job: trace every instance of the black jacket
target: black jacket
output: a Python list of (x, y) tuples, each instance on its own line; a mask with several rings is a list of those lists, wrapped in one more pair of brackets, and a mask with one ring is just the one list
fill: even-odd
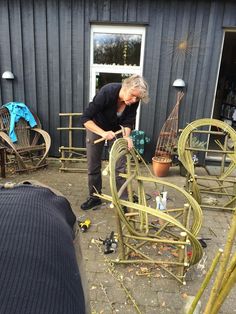
[(112, 130), (114, 132), (120, 129), (120, 125), (133, 129), (135, 124), (136, 113), (139, 103), (139, 101), (129, 106), (127, 106), (120, 117), (117, 117), (117, 105), (119, 94), (121, 87), (121, 83), (109, 83), (101, 88), (99, 92), (94, 96), (93, 100), (85, 110), (81, 118), (83, 124), (92, 119), (99, 127), (106, 131)]

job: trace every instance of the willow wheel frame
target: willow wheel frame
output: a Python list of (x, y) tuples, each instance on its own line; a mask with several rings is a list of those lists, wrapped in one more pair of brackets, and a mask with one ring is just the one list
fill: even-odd
[[(236, 133), (234, 129), (224, 122), (216, 119), (199, 119), (189, 124), (182, 132), (179, 138), (178, 145), (178, 150), (179, 160), (181, 161), (188, 173), (186, 183), (186, 190), (195, 198), (202, 208), (209, 208), (234, 210), (236, 205), (236, 181), (231, 177), (234, 170), (236, 170)], [(197, 175), (192, 156), (197, 152), (207, 153), (212, 152), (222, 157), (221, 170), (219, 175)], [(216, 142), (218, 149), (199, 149), (192, 147), (191, 142), (192, 136), (197, 134), (203, 135), (207, 136), (212, 135), (222, 136), (223, 143), (218, 140)], [(204, 204), (203, 195), (206, 195), (208, 198), (214, 196), (217, 204)], [(213, 125), (219, 131), (213, 131), (210, 129)], [(226, 164), (226, 156), (229, 161), (229, 165)], [(230, 142), (232, 146), (230, 150), (228, 146)]]
[[(201, 227), (202, 217), (202, 212), (199, 205), (192, 196), (183, 189), (171, 183), (165, 182), (154, 177), (145, 163), (135, 149), (127, 150), (127, 141), (123, 139), (117, 139), (113, 145), (110, 153), (108, 169), (109, 168), (111, 196), (103, 194), (98, 196), (112, 203), (112, 207), (116, 208), (117, 220), (117, 224), (120, 247), (120, 256), (114, 260), (115, 263), (130, 264), (149, 264), (156, 265), (166, 271), (184, 285), (186, 272), (190, 266), (196, 264), (201, 258), (203, 253), (201, 245), (197, 239), (197, 235)], [(173, 206), (165, 210), (157, 210), (155, 206), (148, 203), (145, 189), (146, 185), (155, 187), (155, 189), (160, 185), (165, 188), (172, 190), (182, 198), (183, 202), (181, 206)], [(118, 191), (116, 181), (116, 164), (120, 158), (126, 158), (126, 173), (118, 174), (125, 180), (122, 186)], [(126, 187), (128, 191), (128, 200), (122, 200), (120, 196)], [(141, 164), (148, 174), (148, 176), (142, 175)], [(136, 203), (133, 202), (134, 194), (134, 188), (137, 199)], [(128, 212), (124, 212), (124, 207), (128, 208)], [(165, 253), (160, 256), (160, 249)], [(141, 159), (144, 163), (139, 163)]]

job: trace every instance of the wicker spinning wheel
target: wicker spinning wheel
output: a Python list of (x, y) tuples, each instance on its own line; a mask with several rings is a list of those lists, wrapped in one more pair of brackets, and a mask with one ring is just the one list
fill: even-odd
[[(234, 176), (232, 176), (233, 171), (236, 170), (236, 132), (232, 127), (222, 121), (214, 119), (199, 119), (189, 124), (181, 133), (178, 143), (178, 149), (179, 159), (182, 163), (188, 172), (188, 175), (186, 187), (188, 191), (204, 208), (229, 209), (234, 210), (236, 206), (236, 198), (235, 194), (236, 182)], [(221, 170), (219, 175), (197, 175), (192, 156), (200, 151), (203, 152), (213, 153), (222, 158), (221, 165)], [(198, 149), (193, 147), (192, 142), (192, 137), (195, 136), (195, 137), (200, 135), (216, 135), (221, 137), (221, 140), (216, 140), (217, 149)], [(203, 197), (204, 196), (209, 198), (214, 196), (215, 204), (204, 204)], [(210, 127), (215, 127), (216, 131), (215, 131)]]
[[(147, 167), (140, 166), (136, 150), (127, 150), (127, 141), (123, 139), (117, 139), (113, 145), (110, 153), (109, 166), (111, 196), (103, 194), (99, 196), (103, 199), (110, 201), (116, 209), (119, 238), (121, 252), (119, 258), (113, 262), (126, 264), (130, 263), (158, 265), (160, 267), (182, 283), (185, 283), (185, 274), (190, 265), (197, 263), (202, 258), (202, 248), (196, 237), (201, 227), (202, 215), (201, 209), (197, 202), (184, 190), (170, 183), (164, 182), (153, 177)], [(155, 203), (151, 197), (147, 197), (151, 192), (152, 187), (155, 192), (166, 189), (173, 201), (168, 201), (168, 205), (166, 210), (158, 210)], [(124, 183), (118, 192), (117, 191), (115, 170), (116, 164), (120, 157), (126, 158), (127, 164), (127, 173), (118, 175), (124, 177)], [(129, 195), (129, 200), (122, 200), (120, 196), (126, 187)], [(138, 200), (135, 204), (133, 201), (135, 193)], [(174, 199), (177, 193), (180, 204)], [(148, 176), (143, 175), (143, 167), (146, 174), (148, 171)], [(166, 253), (160, 256), (160, 250)], [(127, 212), (124, 212), (124, 206), (127, 207)]]

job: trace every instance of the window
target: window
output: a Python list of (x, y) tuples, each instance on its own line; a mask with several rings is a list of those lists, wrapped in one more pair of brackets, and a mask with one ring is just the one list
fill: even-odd
[(94, 32), (93, 37), (93, 51), (94, 61), (93, 59), (94, 64), (102, 64), (109, 65), (107, 64), (130, 66), (139, 66), (140, 64), (141, 43), (142, 37), (141, 35), (125, 34), (120, 33), (118, 34), (114, 34)]
[[(145, 28), (136, 26), (123, 26), (93, 25), (91, 28), (91, 62), (90, 67), (91, 71), (90, 82), (90, 99), (92, 99), (96, 92), (98, 90), (104, 85), (111, 82), (121, 82), (124, 78), (129, 76), (134, 73), (142, 75), (144, 54), (145, 34)], [(138, 110), (136, 121), (136, 128), (138, 128), (139, 120), (139, 112)]]

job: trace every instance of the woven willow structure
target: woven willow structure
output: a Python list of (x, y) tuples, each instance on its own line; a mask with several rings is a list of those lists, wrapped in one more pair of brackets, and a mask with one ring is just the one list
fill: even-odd
[(177, 100), (175, 105), (172, 111), (163, 126), (161, 130), (157, 141), (155, 153), (155, 157), (171, 157), (172, 154), (174, 149), (177, 148), (178, 128), (178, 127), (179, 106), (184, 94), (183, 92), (178, 92), (177, 95)]
[[(153, 267), (157, 266), (170, 274), (180, 282), (185, 284), (185, 278), (186, 272), (190, 266), (198, 262), (202, 256), (202, 247), (196, 237), (201, 227), (202, 217), (202, 212), (200, 207), (196, 201), (183, 189), (170, 183), (164, 182), (158, 179), (152, 175), (147, 166), (140, 163), (142, 159), (134, 149), (130, 150), (127, 149), (127, 141), (123, 139), (117, 139), (113, 145), (110, 154), (108, 169), (110, 180), (111, 196), (106, 194), (98, 195), (101, 198), (109, 201), (116, 210), (119, 245), (120, 250), (118, 258), (113, 261), (114, 263), (131, 264), (135, 263), (140, 265), (147, 264)], [(156, 205), (151, 196), (158, 193), (163, 190), (167, 191), (172, 199), (167, 201), (167, 209), (163, 210), (156, 209)], [(118, 191), (116, 183), (116, 163), (121, 158), (126, 158), (127, 166), (126, 173), (118, 175), (125, 179), (122, 186)], [(128, 191), (128, 200), (122, 200), (120, 197), (126, 187)], [(138, 202), (133, 203), (134, 195), (136, 195)], [(127, 212), (123, 210), (124, 206), (127, 207)], [(178, 194), (179, 204), (176, 200)]]
[[(178, 145), (178, 149), (179, 159), (182, 163), (188, 172), (186, 188), (189, 193), (195, 198), (202, 208), (209, 208), (234, 210), (236, 203), (236, 182), (235, 177), (231, 175), (236, 168), (236, 132), (232, 127), (222, 121), (214, 119), (199, 119), (189, 124), (182, 132), (179, 138)], [(221, 157), (221, 169), (219, 175), (197, 175), (193, 159), (193, 154), (206, 153), (215, 153), (215, 156)], [(203, 136), (216, 136), (220, 139), (215, 140), (218, 149), (204, 149), (194, 148), (192, 145), (192, 139), (194, 135), (195, 139), (198, 135)], [(211, 199), (213, 200), (211, 204), (205, 202)]]

